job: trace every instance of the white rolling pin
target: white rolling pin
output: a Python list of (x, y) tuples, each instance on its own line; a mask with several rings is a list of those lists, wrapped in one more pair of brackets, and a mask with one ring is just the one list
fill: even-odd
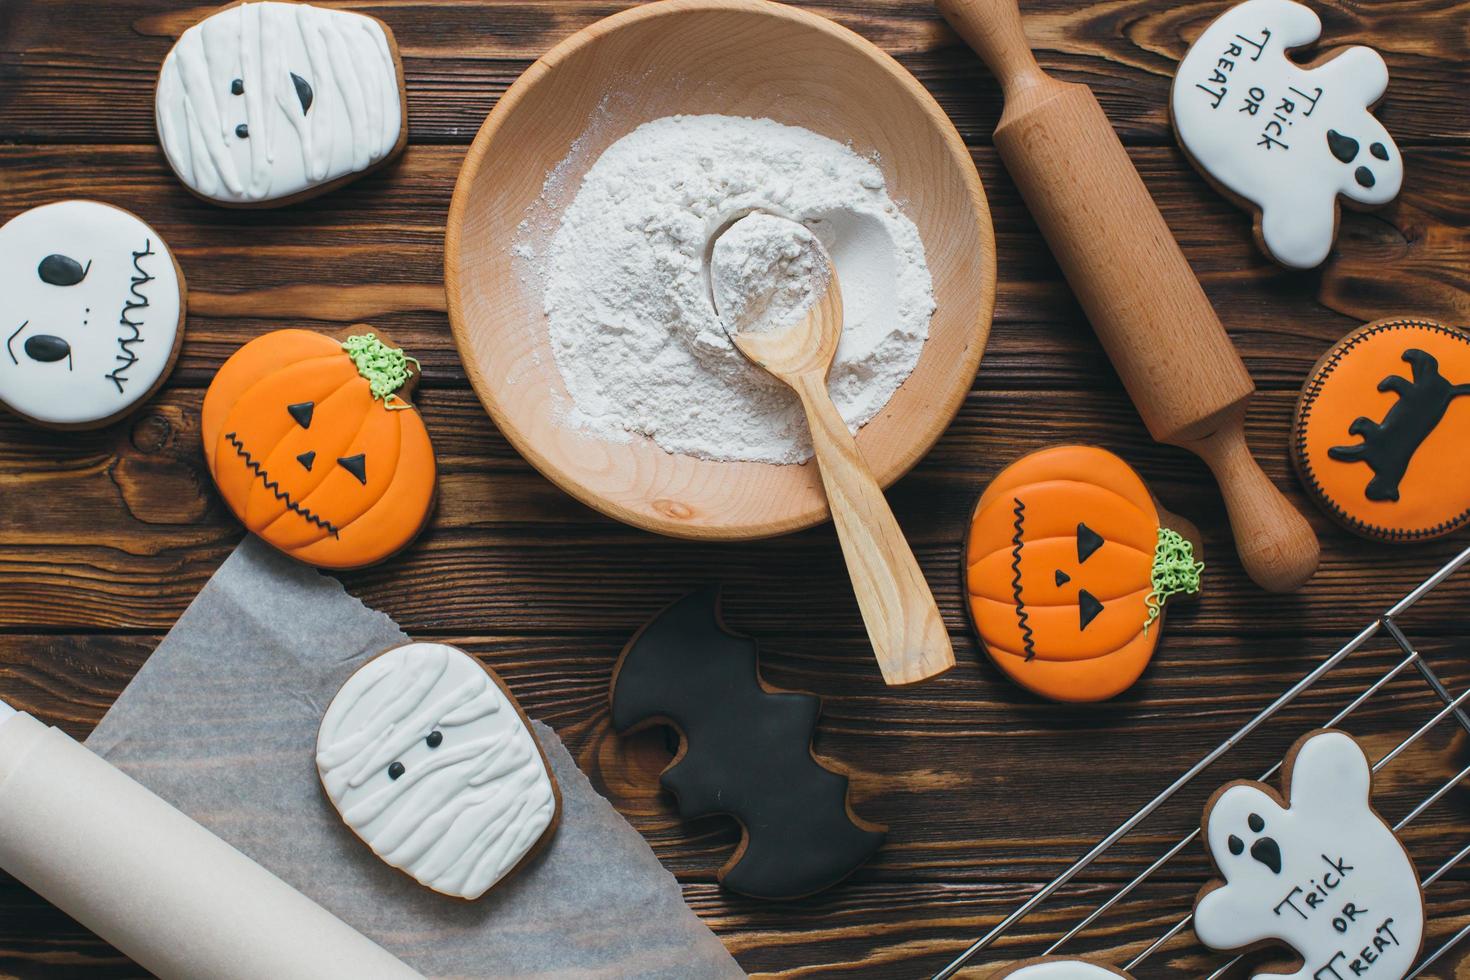
[(0, 867), (164, 980), (320, 980), (337, 977), (371, 980), (421, 977), (402, 962), (74, 740), (0, 701)]

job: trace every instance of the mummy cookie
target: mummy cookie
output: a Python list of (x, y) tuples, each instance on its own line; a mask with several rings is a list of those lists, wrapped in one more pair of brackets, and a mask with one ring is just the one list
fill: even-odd
[(226, 7), (186, 30), (164, 60), (156, 90), (156, 122), (163, 150), (174, 172), (192, 193), (216, 203), (235, 206), (278, 205), (320, 193), (383, 165), (399, 153), (407, 141), (407, 120), (400, 59), (391, 30), (376, 18), (353, 12), (285, 2), (248, 2)]
[(1349, 530), (1377, 540), (1405, 542), (1439, 537), (1470, 523), (1470, 469), (1464, 465), (1465, 447), (1470, 444), (1470, 334), (1424, 319), (1398, 318), (1373, 322), (1345, 337), (1318, 362), (1304, 387), (1298, 405), (1292, 443), (1293, 457), (1300, 478), (1319, 505)]
[(0, 230), (0, 281), (3, 285), (5, 352), (0, 357), (0, 404), (35, 422), (57, 428), (94, 428), (123, 416), (157, 391), (173, 367), (184, 330), (185, 281), (168, 247), (156, 231), (130, 212), (96, 201), (68, 200), (34, 208), (11, 219)]
[(1015, 681), (1040, 696), (1070, 702), (1100, 701), (1117, 695), (1139, 678), (1158, 644), (1164, 603), (1172, 595), (1198, 592), (1203, 564), (1194, 558), (1193, 527), (1159, 508), (1139, 476), (1120, 457), (1095, 446), (1057, 446), (1028, 455), (1006, 468), (984, 491), (972, 517), (965, 550), (965, 584), (972, 623), (992, 660)]
[(224, 500), (247, 528), (278, 549), (304, 562), (327, 568), (353, 568), (378, 563), (406, 546), (425, 525), (433, 508), (437, 463), (420, 413), (405, 400), (417, 378), (417, 362), (359, 324), (342, 340), (306, 330), (282, 330), (260, 336), (239, 349), (221, 368), (205, 395), (200, 424), (206, 461)]
[(1112, 968), (1082, 960), (1053, 957), (1043, 957), (1018, 963), (991, 976), (990, 980), (1119, 980), (1131, 980), (1130, 975)]
[(1408, 974), (1421, 948), (1425, 912), (1416, 869), (1393, 831), (1371, 808), (1371, 771), (1367, 758), (1350, 735), (1327, 729), (1303, 738), (1288, 755), (1283, 776), (1287, 802), (1263, 783), (1239, 782), (1225, 786), (1207, 804), (1203, 825), (1205, 843), (1224, 880), (1207, 884), (1197, 900), (1193, 924), (1200, 941), (1217, 950), (1233, 951), (1283, 942), (1302, 960), (1295, 971), (1253, 974), (1273, 980), (1348, 980), (1359, 977), (1399, 980)]
[(1322, 30), (1318, 14), (1294, 0), (1245, 0), (1216, 19), (1187, 52), (1176, 73), (1171, 92), (1171, 113), (1179, 143), (1198, 168), (1228, 195), (1257, 210), (1256, 239), (1268, 256), (1284, 266), (1307, 269), (1325, 260), (1335, 238), (1339, 195), (1355, 206), (1370, 207), (1386, 204), (1399, 193), (1404, 168), (1394, 140), (1369, 109), (1384, 95), (1389, 76), (1383, 59), (1372, 49), (1356, 46), (1338, 50), (1305, 67), (1291, 60), (1288, 51), (1315, 42)]
[(518, 704), (494, 673), (460, 649), (439, 643), (411, 643), (392, 649), (365, 664), (347, 680), (327, 708), (319, 731), (316, 763), (325, 792), (349, 828), (383, 860), (436, 892), (475, 900), (526, 862), (553, 835), (560, 811), (560, 795), (543, 754)]

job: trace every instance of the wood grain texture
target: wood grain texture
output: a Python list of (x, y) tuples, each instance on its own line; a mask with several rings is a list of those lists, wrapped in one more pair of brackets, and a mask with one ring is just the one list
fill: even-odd
[[(197, 440), (203, 386), (244, 341), (282, 325), (331, 330), (334, 296), (421, 356), (426, 374), (417, 397), (439, 453), (443, 491), (430, 529), (393, 567), (344, 574), (348, 589), (416, 634), (462, 645), (499, 671), (529, 713), (555, 727), (583, 768), (683, 881), (686, 897), (752, 973), (809, 977), (917, 977), (935, 970), (1470, 539), (1401, 548), (1355, 540), (1313, 509), (1291, 477), (1285, 444), (1297, 391), (1312, 363), (1342, 334), (1376, 316), (1417, 313), (1464, 324), (1470, 283), (1470, 141), (1468, 0), (1314, 1), (1331, 42), (1377, 45), (1393, 76), (1381, 113), (1406, 157), (1405, 190), (1396, 205), (1374, 215), (1344, 212), (1337, 253), (1320, 274), (1287, 273), (1256, 252), (1248, 217), (1207, 187), (1174, 146), (1165, 106), (1172, 63), (1225, 2), (1025, 0), (1027, 34), (1047, 72), (1093, 87), (1257, 384), (1245, 431), (1268, 476), (1306, 513), (1323, 544), (1322, 569), (1302, 593), (1279, 598), (1254, 588), (1235, 559), (1218, 490), (1198, 458), (1151, 441), (989, 142), (1002, 102), (989, 73), (923, 1), (873, 0), (808, 4), (876, 42), (918, 76), (967, 138), (991, 206), (1000, 274), (995, 325), (981, 370), (953, 425), (888, 498), (933, 589), (957, 653), (957, 668), (917, 689), (886, 689), (873, 660), (830, 526), (768, 541), (727, 544), (671, 541), (617, 524), (577, 503), (538, 475), (490, 424), (461, 371), (438, 288), (446, 212), (464, 148), (501, 92), (545, 48), (625, 3), (575, 0), (385, 0), (354, 5), (392, 23), (405, 57), (413, 142), (394, 166), (298, 208), (232, 213), (195, 201), (173, 178), (152, 140), (152, 79), (175, 31), (201, 8), (168, 0), (9, 0), (0, 3), (0, 218), (66, 194), (99, 197), (140, 213), (167, 237), (205, 306), (193, 311), (177, 369), (166, 389), (133, 418), (96, 432), (59, 435), (0, 419), (0, 697), (84, 737), (242, 535), (210, 485)], [(1019, 455), (1060, 440), (1098, 442), (1126, 457), (1170, 507), (1200, 525), (1209, 562), (1201, 598), (1172, 610), (1157, 657), (1138, 685), (1113, 704), (1069, 708), (1041, 702), (1007, 683), (978, 650), (964, 623), (958, 566), (962, 532), (983, 484)], [(656, 779), (671, 750), (656, 730), (623, 740), (610, 733), (605, 692), (619, 650), (638, 625), (695, 584), (722, 580), (729, 625), (761, 640), (768, 682), (824, 697), (815, 750), (852, 770), (854, 811), (891, 827), (890, 843), (847, 883), (803, 902), (767, 904), (722, 892), (712, 877), (740, 836), (728, 820), (681, 821)], [(1259, 775), (1305, 728), (1323, 722), (1394, 660), (1378, 640), (1303, 697), (984, 959), (988, 967), (1034, 955), (1196, 823), (1207, 792), (1228, 778)], [(127, 961), (13, 881), (0, 878), (0, 975), (47, 979), (139, 976)], [(1208, 874), (1202, 850), (1192, 845), (1162, 876), (1063, 949), (1124, 961), (1175, 922)], [(1470, 578), (1461, 578), (1418, 605), (1403, 623), (1455, 691), (1470, 685)], [(1466, 739), (1443, 727), (1384, 772), (1379, 805), (1391, 820), (1470, 762)], [(1345, 725), (1377, 755), (1434, 710), (1423, 685), (1400, 679)], [(1422, 874), (1464, 845), (1468, 795), (1459, 787), (1405, 834)], [(1470, 881), (1456, 873), (1430, 892), (1431, 943), (1470, 922)], [(1204, 976), (1215, 963), (1184, 934), (1138, 971), (1139, 978)], [(1461, 950), (1428, 975), (1470, 977), (1470, 951)]]

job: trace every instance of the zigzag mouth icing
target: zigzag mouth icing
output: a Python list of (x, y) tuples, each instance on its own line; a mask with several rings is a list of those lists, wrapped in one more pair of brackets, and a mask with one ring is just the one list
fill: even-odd
[(309, 523), (324, 529), (334, 538), (339, 538), (339, 530), (335, 525), (292, 500), (289, 494), (281, 488), (278, 482), (269, 478), (262, 465), (253, 458), (235, 432), (229, 432), (225, 437), (243, 461), (245, 466), (259, 478), (263, 486), (272, 492), (276, 499), (285, 503), (287, 509), (297, 514)]
[(1014, 498), (1015, 507), (1013, 511), (1015, 515), (1011, 567), (1013, 571), (1012, 585), (1018, 625), (1022, 635), (1025, 662), (1031, 661), (1036, 655), (1033, 632), (1028, 621), (1029, 617), (1022, 597), (1021, 574), (1020, 562), (1023, 545), (1023, 533), (1025, 505), (1020, 498)]

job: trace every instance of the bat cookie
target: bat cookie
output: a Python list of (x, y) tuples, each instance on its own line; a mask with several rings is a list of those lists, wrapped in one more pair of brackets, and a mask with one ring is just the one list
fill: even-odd
[(224, 500), (247, 528), (276, 548), (304, 562), (327, 568), (356, 568), (380, 562), (405, 547), (428, 521), (435, 497), (436, 466), (433, 448), (419, 412), (405, 400), (417, 379), (417, 362), (375, 335), (368, 326), (357, 325), (341, 340), (311, 331), (291, 329), (264, 334), (240, 348), (220, 369), (205, 395), (200, 425), (207, 464)]
[(1283, 943), (1295, 952), (1299, 966), (1270, 968), (1253, 976), (1275, 980), (1344, 980), (1360, 977), (1400, 980), (1408, 974), (1420, 951), (1426, 919), (1416, 868), (1391, 828), (1371, 807), (1371, 766), (1355, 739), (1337, 730), (1320, 730), (1299, 740), (1287, 756), (1282, 779), (1286, 799), (1264, 784), (1245, 781), (1228, 784), (1211, 797), (1203, 817), (1203, 835), (1208, 850), (1223, 879), (1206, 885), (1196, 901), (1194, 932), (1206, 946), (1233, 952)]
[(1248, 0), (1231, 8), (1210, 24), (1181, 61), (1172, 86), (1170, 106), (1176, 134), (1183, 150), (1210, 181), (1231, 197), (1256, 210), (1255, 230), (1258, 243), (1269, 257), (1287, 267), (1306, 269), (1319, 265), (1329, 254), (1336, 232), (1339, 196), (1358, 208), (1382, 206), (1399, 194), (1404, 162), (1387, 130), (1370, 111), (1386, 91), (1389, 76), (1383, 58), (1370, 48), (1355, 46), (1333, 51), (1309, 65), (1297, 64), (1287, 52), (1315, 42), (1322, 32), (1318, 14), (1294, 0)]
[(408, 131), (401, 62), (391, 29), (377, 18), (354, 12), (272, 0), (228, 5), (186, 30), (165, 58), (156, 84), (155, 113), (161, 145), (172, 169), (190, 191), (205, 200), (228, 206), (277, 206), (319, 194), (383, 166), (404, 149)]
[(727, 632), (719, 619), (718, 589), (710, 588), (677, 600), (638, 632), (625, 648), (614, 671), (611, 688), (612, 724), (621, 734), (654, 724), (671, 724), (681, 736), (680, 750), (659, 781), (677, 796), (680, 814), (686, 818), (718, 813), (732, 815), (742, 827), (742, 843), (716, 875), (726, 888), (755, 898), (788, 899), (816, 893), (840, 881), (870, 857), (884, 840), (884, 829), (855, 817), (846, 801), (848, 779), (816, 759), (810, 746), (821, 703), (815, 696), (767, 687), (759, 676), (755, 641)]
[(98, 428), (129, 413), (159, 389), (173, 368), (184, 331), (185, 279), (167, 245), (154, 229), (128, 211), (95, 201), (68, 200), (32, 208), (0, 226), (0, 276), (6, 308), (5, 351), (0, 357), (0, 404), (29, 420), (55, 429)]
[(1116, 455), (1095, 446), (1069, 445), (1048, 448), (1023, 457), (1002, 471), (981, 495), (968, 529), (963, 569), (968, 609), (974, 627), (992, 660), (1012, 679), (1034, 693), (1060, 702), (1104, 701), (1127, 689), (1144, 671), (1159, 641), (1164, 602), (1174, 594), (1198, 592), (1203, 564), (1194, 559), (1194, 527), (1159, 508), (1138, 474)]
[(1352, 532), (1380, 541), (1406, 542), (1434, 538), (1456, 531), (1470, 521), (1470, 469), (1464, 465), (1465, 448), (1470, 442), (1470, 334), (1429, 320), (1399, 318), (1376, 321), (1354, 331), (1329, 350), (1312, 371), (1298, 402), (1291, 452), (1301, 481), (1324, 510)]
[(1120, 980), (1132, 980), (1131, 975), (1110, 967), (1083, 960), (1049, 956), (1021, 961), (991, 976), (988, 980)]
[(553, 836), (560, 813), (560, 795), (548, 764), (518, 703), (495, 674), (461, 649), (440, 643), (409, 643), (391, 649), (363, 665), (343, 684), (324, 714), (318, 736), (316, 764), (325, 792), (349, 828), (383, 860), (434, 891), (464, 899), (476, 899), (528, 861)]

